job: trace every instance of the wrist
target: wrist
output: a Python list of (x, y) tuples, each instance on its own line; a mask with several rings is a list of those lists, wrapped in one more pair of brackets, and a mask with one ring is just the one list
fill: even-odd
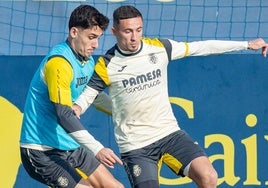
[(253, 49), (251, 48), (252, 42), (251, 41), (248, 41), (248, 45), (247, 49)]

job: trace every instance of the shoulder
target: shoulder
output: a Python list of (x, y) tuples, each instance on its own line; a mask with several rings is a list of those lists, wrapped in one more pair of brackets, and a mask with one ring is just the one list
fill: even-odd
[(147, 44), (157, 46), (161, 46), (162, 48), (163, 44), (159, 38), (153, 38), (143, 37), (142, 40), (144, 44)]
[(113, 57), (115, 57), (115, 52), (117, 48), (116, 45), (114, 46), (107, 51), (104, 55), (99, 56), (96, 62), (96, 64), (101, 64), (107, 66)]
[(45, 63), (44, 68), (45, 72), (60, 72), (58, 71), (63, 72), (72, 72), (72, 67), (70, 63), (63, 57), (59, 56), (54, 56), (52, 57)]
[(143, 37), (142, 40), (145, 44), (153, 45), (156, 46), (163, 47), (167, 45), (168, 43), (169, 45), (171, 41), (170, 39), (160, 38), (153, 38)]

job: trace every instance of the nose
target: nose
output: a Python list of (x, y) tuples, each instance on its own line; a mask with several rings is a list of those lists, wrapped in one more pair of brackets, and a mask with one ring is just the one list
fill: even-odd
[(134, 31), (133, 31), (131, 36), (131, 40), (134, 41), (137, 39), (137, 33)]
[(98, 48), (98, 39), (94, 39), (96, 40), (92, 41), (92, 46), (94, 49)]

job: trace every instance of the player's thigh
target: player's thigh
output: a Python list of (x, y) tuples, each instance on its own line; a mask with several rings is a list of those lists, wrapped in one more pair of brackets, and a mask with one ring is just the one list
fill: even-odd
[(68, 162), (67, 160), (61, 158), (59, 152), (54, 150), (49, 152), (45, 151), (33, 150), (31, 149), (21, 148), (21, 156), (23, 165), (30, 176), (35, 179), (49, 186), (54, 187), (75, 187), (81, 179), (81, 177), (76, 171)]
[(136, 156), (134, 155), (127, 157), (122, 158), (122, 159), (124, 163), (125, 171), (127, 172), (129, 180), (133, 188), (134, 187), (140, 187), (137, 185), (146, 184), (152, 182), (156, 182), (158, 185), (158, 170), (157, 161), (155, 160), (149, 159), (146, 157), (139, 156), (138, 153)]
[(98, 161), (93, 153), (87, 149), (83, 147), (79, 147), (79, 148), (73, 151), (69, 154), (67, 159), (70, 164), (75, 168), (76, 168), (77, 172), (85, 179), (91, 175), (98, 167), (100, 164), (100, 162)]
[(185, 176), (184, 169), (195, 159), (202, 156), (206, 156), (206, 155), (203, 149), (199, 146), (197, 142), (193, 139), (184, 131), (180, 130), (170, 135), (167, 142), (166, 141), (165, 150), (161, 160), (173, 171), (178, 175)]

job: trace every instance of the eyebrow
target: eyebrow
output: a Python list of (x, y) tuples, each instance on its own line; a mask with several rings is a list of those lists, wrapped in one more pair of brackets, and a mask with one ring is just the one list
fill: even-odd
[(104, 36), (103, 35), (103, 33), (99, 35), (98, 35), (94, 33), (89, 33), (88, 36), (92, 36), (97, 38), (98, 37)]
[(144, 28), (141, 26), (137, 28), (128, 28), (128, 27), (122, 30), (136, 30)]

